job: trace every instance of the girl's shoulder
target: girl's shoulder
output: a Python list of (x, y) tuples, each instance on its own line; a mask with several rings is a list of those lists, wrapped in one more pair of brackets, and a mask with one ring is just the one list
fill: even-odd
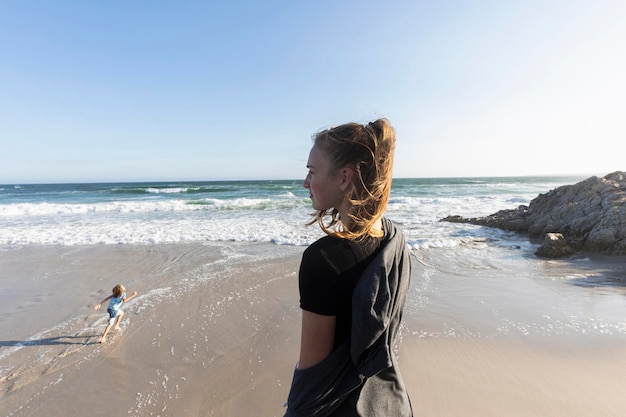
[(351, 268), (365, 260), (379, 249), (382, 238), (374, 238), (356, 241), (329, 236), (324, 236), (309, 246), (305, 251), (303, 257), (303, 263), (308, 266), (312, 267), (316, 266), (319, 268), (322, 264), (331, 268), (337, 275)]
[(305, 258), (314, 258), (316, 259), (325, 256), (324, 254), (342, 252), (350, 248), (350, 243), (348, 240), (331, 236), (324, 236), (316, 241), (310, 245), (305, 249), (303, 257)]

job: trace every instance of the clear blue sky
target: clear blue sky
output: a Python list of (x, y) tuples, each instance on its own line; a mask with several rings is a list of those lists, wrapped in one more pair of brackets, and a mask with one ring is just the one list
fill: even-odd
[(479, 176), (607, 173), (626, 168), (626, 1), (588, 0), (458, 1), (238, 1), (22, 1), (0, 2), (0, 183), (304, 178), (311, 135), (319, 129), (349, 121), (365, 122), (387, 116), (398, 131), (395, 177)]

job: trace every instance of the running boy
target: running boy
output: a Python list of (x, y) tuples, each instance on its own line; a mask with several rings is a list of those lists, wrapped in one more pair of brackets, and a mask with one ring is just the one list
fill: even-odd
[(121, 309), (122, 304), (129, 301), (137, 295), (137, 291), (134, 291), (130, 296), (126, 297), (125, 288), (122, 284), (117, 284), (112, 290), (112, 295), (106, 298), (101, 302), (93, 307), (95, 310), (99, 310), (102, 304), (109, 300), (107, 311), (109, 315), (108, 323), (100, 339), (100, 343), (104, 343), (111, 327), (115, 322), (115, 330), (120, 330), (119, 324), (124, 313)]

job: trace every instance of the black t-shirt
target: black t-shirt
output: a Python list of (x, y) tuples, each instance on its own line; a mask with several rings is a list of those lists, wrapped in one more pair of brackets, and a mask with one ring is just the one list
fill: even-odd
[(300, 305), (301, 309), (322, 315), (336, 316), (335, 348), (350, 336), (352, 313), (352, 293), (357, 282), (368, 265), (379, 251), (382, 238), (367, 238), (358, 242), (327, 236), (320, 239), (311, 245), (305, 250), (299, 271)]

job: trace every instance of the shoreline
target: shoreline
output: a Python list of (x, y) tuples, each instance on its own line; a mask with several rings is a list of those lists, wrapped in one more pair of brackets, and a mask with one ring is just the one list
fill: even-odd
[[(73, 296), (66, 307), (73, 319), (54, 321), (52, 328), (7, 356), (17, 341), (29, 339), (10, 336), (0, 342), (0, 387), (3, 412), (12, 417), (83, 415), (184, 416), (282, 416), (299, 347), (300, 311), (298, 305), (297, 274), (302, 248), (228, 242), (208, 245), (180, 245), (30, 248), (24, 251), (0, 254), (2, 265), (12, 264), (14, 273), (28, 273), (23, 267), (35, 258), (51, 271), (41, 277), (52, 290), (64, 284)], [(417, 416), (599, 416), (608, 417), (626, 415), (626, 403), (619, 388), (626, 383), (626, 353), (623, 348), (624, 335), (587, 335), (578, 333), (550, 338), (509, 334), (487, 337), (446, 335), (442, 331), (435, 337), (423, 332), (424, 325), (439, 326), (434, 318), (442, 313), (429, 305), (407, 311), (403, 324), (399, 363)], [(106, 344), (93, 343), (104, 329), (105, 314), (93, 311), (93, 304), (106, 297), (112, 275), (128, 277), (121, 280), (129, 290), (138, 289), (140, 295), (125, 306), (121, 332), (112, 331)], [(24, 320), (55, 320), (46, 314), (64, 293), (42, 292), (41, 285), (34, 285), (19, 311)], [(412, 291), (432, 273), (425, 265), (414, 263)], [(500, 288), (485, 287), (480, 290), (498, 298)], [(446, 305), (446, 309), (463, 308), (463, 304)]]

